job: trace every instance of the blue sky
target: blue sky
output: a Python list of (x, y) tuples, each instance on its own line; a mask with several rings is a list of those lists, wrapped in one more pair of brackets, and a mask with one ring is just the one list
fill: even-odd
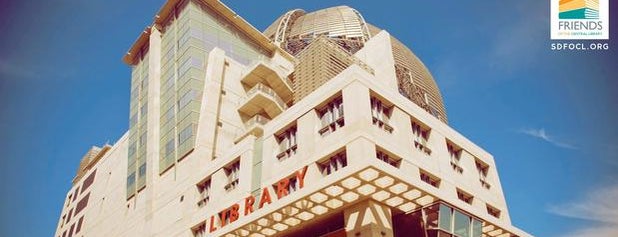
[[(618, 204), (607, 200), (618, 200), (618, 96), (616, 44), (612, 44), (609, 51), (585, 52), (554, 52), (549, 50), (549, 1), (528, 0), (510, 1), (402, 1), (223, 1), (258, 29), (264, 29), (287, 9), (300, 8), (310, 11), (336, 5), (349, 5), (360, 11), (368, 22), (387, 30), (411, 48), (424, 62), (433, 74), (442, 92), (451, 126), (494, 155), (508, 203), (513, 224), (537, 236), (618, 236)], [(12, 2), (0, 1), (0, 144), (3, 164), (0, 168), (0, 236), (53, 236), (63, 201), (82, 155), (93, 145), (112, 143), (126, 131), (128, 123), (130, 69), (119, 60), (146, 25), (150, 23), (163, 1), (74, 0), (39, 1), (26, 0)], [(610, 31), (614, 40), (618, 29), (612, 27)], [(614, 13), (611, 25), (618, 24)]]

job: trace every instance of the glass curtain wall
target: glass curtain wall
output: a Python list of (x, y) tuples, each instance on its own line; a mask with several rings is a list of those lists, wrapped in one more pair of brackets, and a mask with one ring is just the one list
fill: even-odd
[(127, 181), (126, 191), (127, 195), (127, 199), (133, 196), (140, 190), (144, 188), (146, 184), (146, 172), (147, 134), (148, 95), (149, 71), (148, 58), (148, 46), (146, 45), (138, 54), (139, 61), (132, 69), (130, 100), (129, 139), (128, 158)]
[(162, 31), (161, 86), (160, 163), (160, 173), (162, 173), (184, 157), (194, 149), (197, 125), (198, 123), (204, 85), (208, 54), (213, 48), (217, 47), (223, 50), (227, 56), (240, 63), (246, 65), (252, 64), (257, 60), (264, 58), (265, 53), (256, 47), (249, 41), (235, 28), (212, 10), (197, 1), (187, 0), (178, 4), (176, 9), (166, 21)]

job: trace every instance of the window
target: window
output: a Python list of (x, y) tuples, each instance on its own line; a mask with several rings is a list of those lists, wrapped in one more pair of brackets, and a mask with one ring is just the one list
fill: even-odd
[(448, 237), (480, 237), (483, 235), (482, 230), (482, 222), (469, 214), (457, 209), (443, 203), (438, 203), (422, 209), (424, 214), (427, 218), (429, 236)]
[(172, 139), (166, 143), (165, 148), (165, 156), (167, 156), (174, 152), (175, 148), (175, 141), (176, 140)]
[(68, 213), (66, 221), (67, 225), (70, 221), (73, 213), (73, 209), (71, 209)]
[(373, 124), (383, 129), (388, 132), (392, 132), (393, 128), (389, 125), (389, 121), (391, 114), (391, 108), (390, 108), (385, 105), (378, 99), (374, 97), (371, 97), (371, 108), (372, 120)]
[(146, 174), (146, 163), (145, 163), (141, 165), (140, 166), (138, 170), (138, 177), (144, 177)]
[(127, 178), (127, 191), (132, 197), (132, 194), (135, 188), (135, 180), (136, 182), (135, 172), (133, 171)]
[(96, 173), (96, 170), (95, 170), (85, 179), (82, 185), (81, 193), (82, 193), (90, 186), (91, 186), (94, 181)]
[(73, 225), (71, 225), (68, 233), (68, 237), (72, 237), (73, 236), (73, 232), (75, 225), (74, 223)]
[(199, 195), (199, 199), (197, 203), (198, 207), (200, 207), (204, 206), (208, 203), (210, 194), (211, 184), (211, 179), (209, 178), (197, 184), (197, 188)]
[(144, 133), (142, 133), (139, 139), (139, 145), (140, 149), (144, 149), (145, 146), (147, 141), (147, 133), (145, 130)]
[(421, 151), (426, 154), (429, 155), (431, 154), (431, 150), (428, 146), (428, 141), (430, 133), (430, 129), (423, 125), (419, 122), (413, 120), (411, 124), (414, 142), (414, 147), (420, 151)]
[(140, 109), (140, 117), (142, 117), (142, 118), (146, 116), (148, 111), (148, 104), (147, 102), (143, 104)]
[(197, 98), (198, 92), (198, 91), (193, 89), (188, 91), (187, 91), (180, 99), (178, 102), (178, 106), (179, 110), (185, 107), (191, 100), (195, 100)]
[(84, 217), (83, 215), (78, 221), (77, 224), (75, 231), (76, 234), (80, 232), (82, 225)]
[(133, 156), (131, 155), (135, 154), (136, 150), (136, 143), (134, 142), (131, 144), (130, 145), (128, 149), (128, 156)]
[(169, 121), (173, 119), (175, 115), (175, 108), (176, 107), (172, 106), (165, 112), (164, 117), (167, 120), (165, 121)]
[(447, 142), (447, 149), (449, 154), (450, 162), (452, 169), (458, 173), (463, 173), (463, 168), (460, 166), (460, 162), (462, 150), (461, 148), (448, 141)]
[(384, 151), (377, 150), (376, 153), (376, 158), (394, 167), (399, 167), (401, 159), (395, 157), (387, 154), (388, 153), (382, 152)]
[(457, 195), (458, 199), (465, 202), (469, 204), (472, 204), (473, 200), (473, 196), (470, 194), (462, 190), (458, 189), (457, 190)]
[(73, 195), (73, 200), (72, 200), (73, 202), (76, 201), (77, 197), (79, 193), (79, 187), (76, 187), (75, 191)]
[(420, 172), (420, 179), (425, 182), (432, 186), (439, 188), (440, 183), (440, 179), (422, 170)]
[(477, 171), (479, 175), (479, 180), (481, 184), (481, 186), (487, 189), (490, 189), (491, 187), (487, 180), (487, 176), (489, 171), (489, 165), (478, 159), (475, 159), (475, 163)]
[(134, 126), (137, 122), (137, 116), (138, 115), (134, 114), (130, 117), (130, 122), (129, 126), (130, 128)]
[(470, 221), (470, 217), (467, 215), (458, 210), (454, 210), (454, 231), (453, 231), (456, 236), (463, 237), (470, 237), (470, 227), (471, 222)]
[(182, 130), (179, 134), (179, 143), (180, 145), (184, 143), (187, 140), (193, 136), (193, 126), (194, 125), (190, 124)]
[(89, 193), (81, 199), (77, 204), (75, 209), (75, 213), (74, 216), (75, 216), (79, 213), (87, 206), (89, 198), (90, 193)]
[(193, 235), (195, 237), (205, 237), (206, 235), (206, 224), (207, 223), (203, 222), (192, 229)]
[(279, 152), (280, 152), (277, 156), (277, 158), (281, 160), (284, 159), (288, 158), (296, 153), (297, 145), (297, 139), (296, 134), (297, 130), (296, 126), (295, 126), (286, 130), (280, 134), (276, 135), (276, 139), (279, 145)]
[(333, 100), (327, 104), (322, 108), (318, 110), (318, 114), (321, 121), (322, 128), (319, 131), (320, 135), (324, 135), (323, 136), (335, 131), (336, 129), (344, 126), (344, 111), (342, 98), (340, 97)]
[(346, 154), (345, 152), (341, 152), (319, 163), (319, 166), (321, 171), (324, 176), (330, 175), (331, 173), (335, 172), (340, 169), (347, 166), (347, 161)]
[(225, 188), (226, 191), (230, 191), (234, 189), (239, 183), (239, 182), (240, 160), (238, 160), (224, 168), (225, 172), (228, 179), (228, 181), (224, 188)]
[(500, 218), (501, 211), (498, 209), (488, 204), (486, 204), (487, 212), (487, 213), (496, 218)]

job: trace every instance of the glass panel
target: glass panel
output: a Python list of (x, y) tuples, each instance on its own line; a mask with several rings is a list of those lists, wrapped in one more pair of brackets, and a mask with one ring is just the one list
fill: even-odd
[(479, 220), (475, 219), (473, 219), (472, 222), (472, 237), (481, 237), (482, 235), (482, 224)]
[(454, 234), (460, 237), (469, 237), (470, 235), (470, 217), (466, 215), (459, 211), (455, 210), (454, 219), (455, 219), (454, 226)]
[(453, 232), (452, 229), (452, 213), (451, 215), (452, 209), (444, 204), (440, 204), (439, 215), (439, 228), (449, 232)]

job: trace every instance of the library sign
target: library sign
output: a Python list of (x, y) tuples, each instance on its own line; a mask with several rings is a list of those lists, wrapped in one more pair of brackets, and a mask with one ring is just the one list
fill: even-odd
[[(223, 227), (236, 221), (243, 216), (248, 216), (256, 210), (263, 208), (266, 204), (270, 204), (274, 201), (276, 201), (288, 195), (289, 191), (288, 187), (294, 179), (297, 183), (300, 190), (304, 187), (304, 180), (308, 167), (304, 166), (303, 168), (295, 172), (273, 185), (274, 193), (271, 195), (270, 191), (271, 187), (267, 186), (262, 188), (260, 195), (256, 196), (251, 195), (247, 197), (242, 201), (238, 202), (214, 215), (210, 216), (209, 221), (209, 234)], [(240, 203), (244, 203), (242, 211)], [(272, 199), (276, 198), (276, 200)]]

